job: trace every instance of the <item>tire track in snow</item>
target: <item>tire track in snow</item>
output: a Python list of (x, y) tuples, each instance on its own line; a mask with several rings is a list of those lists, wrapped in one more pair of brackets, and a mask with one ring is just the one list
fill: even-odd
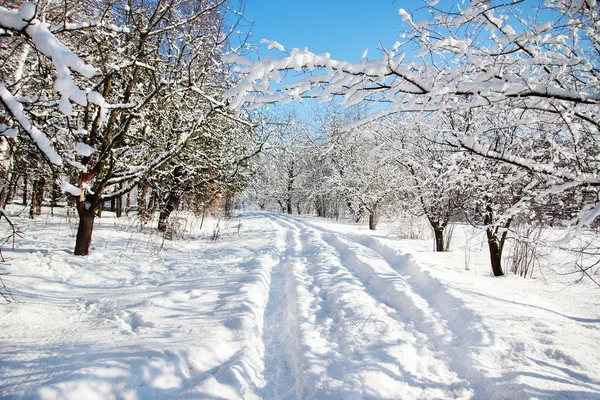
[[(497, 370), (506, 365), (506, 358), (510, 359), (521, 351), (518, 347), (523, 345), (517, 341), (501, 339), (509, 348), (498, 351), (494, 334), (487, 329), (477, 314), (468, 308), (462, 300), (452, 295), (445, 284), (435, 277), (428, 271), (422, 269), (411, 254), (405, 254), (374, 237), (348, 234), (355, 241), (377, 253), (389, 263), (399, 275), (403, 276), (415, 291), (421, 295), (453, 334), (453, 339), (444, 350), (448, 355), (451, 361), (453, 369), (459, 371), (464, 378), (469, 380), (477, 398), (482, 398), (503, 400), (509, 398), (522, 399), (529, 398), (519, 386), (509, 380), (503, 382), (485, 375), (486, 370), (491, 368)], [(474, 357), (485, 359), (485, 366)]]
[(305, 225), (289, 217), (277, 216), (276, 221), (299, 232), (307, 267), (304, 273), (304, 283), (311, 282), (308, 286), (314, 296), (312, 311), (315, 328), (334, 350), (320, 356), (325, 369), (314, 383), (315, 397), (368, 398), (405, 398), (460, 398), (471, 397), (467, 382), (461, 380), (448, 368), (447, 361), (438, 358), (436, 352), (430, 350), (427, 344), (430, 337), (411, 328), (411, 321), (397, 317), (398, 310), (390, 307), (367, 285), (363, 284), (358, 274), (347, 266), (342, 254), (329, 237), (324, 238), (323, 232)]
[[(302, 256), (303, 247), (300, 235), (300, 230), (293, 225), (274, 216), (268, 216), (271, 220), (287, 231), (287, 249), (285, 255), (284, 287), (286, 292), (285, 303), (279, 306), (286, 310), (287, 324), (287, 329), (290, 339), (288, 343), (292, 349), (288, 352), (292, 371), (295, 377), (295, 390), (296, 398), (309, 398), (315, 395), (316, 387), (327, 385), (320, 381), (328, 381), (324, 360), (337, 354), (333, 346), (323, 334), (324, 329), (320, 326), (315, 315), (323, 300), (318, 294), (319, 290), (315, 285), (313, 278), (307, 272), (306, 258)], [(320, 386), (317, 382), (321, 382)]]
[(284, 231), (279, 224), (273, 223), (281, 238), (280, 257), (279, 263), (272, 268), (267, 304), (265, 309), (262, 339), (264, 343), (264, 378), (267, 385), (260, 390), (261, 397), (265, 399), (284, 399), (297, 398), (298, 387), (297, 382), (298, 373), (297, 368), (297, 346), (294, 346), (294, 333), (293, 320), (290, 324), (289, 303), (290, 299), (286, 292), (289, 278), (293, 246), (293, 233)]
[[(504, 392), (497, 384), (487, 381), (480, 368), (476, 367), (468, 350), (491, 346), (494, 340), (493, 334), (487, 330), (475, 313), (464, 305), (463, 301), (450, 294), (445, 286), (428, 272), (421, 269), (410, 254), (402, 254), (373, 237), (358, 234), (334, 232), (310, 223), (294, 221), (321, 232), (326, 241), (346, 255), (344, 259), (366, 285), (373, 288), (372, 293), (387, 305), (397, 310), (398, 315), (411, 322), (416, 330), (425, 334), (426, 344), (431, 351), (435, 352), (438, 358), (444, 359), (449, 368), (456, 373), (458, 377), (468, 382), (476, 397), (502, 398)], [(493, 358), (499, 358), (500, 354), (489, 354)]]

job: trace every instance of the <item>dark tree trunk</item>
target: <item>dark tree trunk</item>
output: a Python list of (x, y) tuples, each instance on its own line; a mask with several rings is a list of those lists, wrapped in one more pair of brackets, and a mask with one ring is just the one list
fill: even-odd
[(225, 210), (224, 208), (225, 216), (226, 218), (230, 218), (233, 216), (234, 202), (234, 196), (231, 192), (227, 192), (225, 198)]
[(101, 218), (103, 210), (104, 210), (104, 201), (100, 201), (99, 206), (98, 204), (97, 214), (98, 218)]
[(157, 207), (158, 200), (156, 191), (154, 189), (151, 195), (148, 207), (148, 210), (149, 216), (153, 217), (156, 211)]
[(120, 218), (122, 215), (122, 196), (119, 196), (115, 198), (115, 214), (117, 218)]
[(97, 211), (99, 203), (97, 199), (92, 199), (88, 201), (85, 201), (78, 198), (76, 201), (76, 207), (79, 217), (79, 221), (76, 240), (74, 255), (88, 256), (92, 240), (92, 235), (95, 215)]
[(374, 206), (372, 210), (369, 210), (369, 229), (372, 230), (376, 230), (378, 219), (377, 210)]
[[(122, 216), (123, 204), (123, 196), (117, 196), (115, 199), (116, 213), (116, 217), (119, 218)], [(123, 185), (121, 184), (123, 183), (119, 184), (119, 188), (122, 189)]]
[(443, 252), (447, 250), (445, 247), (444, 238), (444, 227), (440, 226), (440, 224), (438, 223), (431, 223), (434, 233), (435, 251), (438, 252)]
[(19, 175), (13, 172), (11, 179), (10, 187), (8, 192), (4, 198), (3, 199), (2, 208), (5, 208), (9, 202), (11, 202), (14, 196), (17, 191), (19, 178)]
[(2, 187), (2, 191), (0, 195), (0, 208), (5, 209), (8, 204), (11, 200), (16, 190), (20, 176), (15, 172), (15, 166), (11, 162), (10, 166), (10, 170), (8, 173), (9, 177), (7, 180), (6, 184)]
[(128, 215), (129, 210), (131, 203), (131, 191), (128, 191), (126, 196), (126, 200), (125, 205), (126, 215)]
[(110, 201), (110, 210), (111, 212), (115, 212), (116, 206), (116, 198), (111, 198)]
[(317, 197), (314, 203), (316, 212), (318, 217), (324, 217), (325, 215), (325, 211), (324, 202), (321, 197)]
[(300, 215), (301, 215), (301, 211), (300, 202), (297, 202), (296, 204), (297, 214)]
[(54, 216), (54, 208), (56, 208), (58, 204), (58, 200), (60, 197), (61, 193), (60, 188), (56, 182), (56, 178), (54, 178), (53, 181), (52, 185), (51, 198), (50, 207), (51, 205), (51, 215)]
[(144, 224), (148, 218), (147, 211), (147, 203), (148, 185), (144, 182), (140, 182), (138, 190), (138, 216), (142, 224)]
[(34, 216), (38, 216), (41, 215), (42, 202), (44, 190), (44, 179), (37, 179), (33, 181), (32, 188), (32, 195), (30, 209), (29, 217), (34, 220)]
[(4, 209), (6, 206), (7, 205), (10, 192), (10, 184), (6, 184), (2, 189), (0, 196), (0, 208)]
[(44, 191), (45, 181), (42, 177), (34, 182), (34, 190), (36, 193), (35, 209), (35, 213), (37, 216), (41, 215), (42, 205), (44, 195)]
[(169, 193), (164, 203), (163, 207), (161, 207), (159, 217), (157, 230), (163, 232), (167, 232), (167, 225), (168, 219), (171, 213), (175, 210), (178, 205), (179, 201), (179, 196), (174, 193)]
[(494, 276), (503, 276), (504, 274), (501, 263), (502, 251), (500, 247), (496, 236), (492, 228), (487, 228), (486, 232), (488, 240), (488, 245), (490, 254), (490, 258), (492, 271)]
[(28, 179), (26, 175), (24, 175), (23, 178), (23, 191), (22, 195), (23, 205), (25, 206), (27, 205), (28, 195)]
[(484, 217), (484, 222), (486, 226), (486, 232), (488, 243), (492, 271), (494, 276), (503, 276), (504, 274), (502, 267), (502, 253), (509, 227), (511, 223), (511, 219), (508, 219), (504, 226), (502, 234), (498, 236), (500, 227), (492, 225), (494, 221), (494, 216), (492, 207), (490, 205), (486, 205), (486, 213)]
[(293, 204), (292, 202), (293, 198), (292, 193), (294, 186), (294, 181), (295, 177), (294, 172), (294, 164), (293, 160), (290, 167), (288, 170), (288, 180), (287, 189), (286, 206), (286, 210), (289, 215), (293, 214)]

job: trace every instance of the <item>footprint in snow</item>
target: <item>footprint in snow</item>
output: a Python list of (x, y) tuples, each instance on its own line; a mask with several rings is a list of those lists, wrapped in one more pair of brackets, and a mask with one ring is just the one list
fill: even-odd
[(559, 349), (547, 348), (544, 353), (550, 358), (563, 363), (569, 366), (573, 366), (578, 367), (582, 365), (578, 362), (572, 357), (568, 355)]

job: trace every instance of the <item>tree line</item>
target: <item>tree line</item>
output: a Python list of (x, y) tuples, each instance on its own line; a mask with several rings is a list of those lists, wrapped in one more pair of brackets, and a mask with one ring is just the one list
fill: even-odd
[[(389, 201), (411, 204), (428, 219), (434, 233), (436, 251), (447, 247), (444, 231), (456, 214), (485, 228), (493, 275), (503, 275), (502, 254), (509, 233), (518, 225), (564, 227), (563, 236), (551, 242), (561, 249), (578, 251), (586, 261), (577, 262), (578, 271), (591, 278), (598, 264), (599, 249), (580, 236), (594, 226), (600, 213), (599, 187), (600, 69), (600, 8), (597, 3), (584, 0), (513, 1), (473, 0), (461, 7), (440, 8), (435, 1), (423, 4), (430, 17), (418, 22), (410, 11), (399, 10), (406, 28), (392, 49), (382, 48), (380, 59), (364, 59), (355, 63), (331, 59), (328, 53), (317, 55), (305, 49), (284, 50), (283, 44), (268, 42), (279, 54), (264, 60), (251, 60), (233, 53), (226, 56), (244, 79), (226, 93), (230, 107), (316, 99), (325, 102), (337, 100), (346, 107), (363, 106), (363, 110), (342, 124), (334, 113), (327, 118), (327, 135), (321, 139), (322, 151), (305, 158), (304, 165), (319, 165), (320, 185), (315, 189), (310, 172), (303, 178), (297, 173), (300, 157), (285, 153), (280, 157), (286, 183), (273, 193), (283, 193), (282, 203), (289, 202), (290, 187), (297, 191), (296, 199), (310, 199), (318, 214), (335, 214), (345, 209), (356, 219), (367, 214), (372, 228)], [(287, 76), (287, 71), (304, 70), (304, 76)]]
[(209, 207), (220, 198), (233, 198), (244, 186), (248, 178), (247, 168), (250, 157), (261, 148), (249, 113), (233, 112), (222, 105), (222, 94), (233, 82), (231, 69), (220, 57), (239, 40), (232, 35), (241, 19), (239, 4), (223, 0), (100, 0), (68, 1), (62, 2), (15, 3), (7, 1), (0, 5), (0, 51), (2, 62), (0, 70), (0, 136), (3, 154), (0, 197), (1, 209), (20, 192), (31, 205), (31, 216), (39, 214), (44, 191), (49, 191), (53, 206), (63, 195), (75, 208), (79, 218), (74, 254), (88, 255), (95, 221), (105, 203), (111, 202), (119, 217), (123, 207), (123, 197), (136, 190), (138, 199), (138, 216), (147, 218), (147, 208), (159, 211), (158, 230), (167, 231), (169, 215), (185, 200), (189, 207)]

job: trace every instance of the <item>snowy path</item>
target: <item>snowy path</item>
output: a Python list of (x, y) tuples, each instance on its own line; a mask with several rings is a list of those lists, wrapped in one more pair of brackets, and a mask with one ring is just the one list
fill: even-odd
[(354, 241), (343, 239), (329, 232), (284, 216), (271, 217), (284, 229), (301, 239), (296, 245), (294, 274), (299, 292), (304, 291), (304, 296), (298, 296), (298, 309), (306, 309), (303, 340), (307, 363), (305, 380), (308, 384), (299, 390), (302, 398), (311, 395), (317, 397), (360, 398), (368, 396), (379, 398), (401, 397), (416, 398), (445, 398), (468, 397), (471, 392), (468, 382), (460, 378), (449, 364), (451, 359), (444, 351), (451, 341), (451, 334), (422, 297), (415, 293), (407, 283), (387, 262), (384, 257), (369, 248)]
[[(13, 252), (4, 251), (15, 267), (5, 280), (22, 302), (16, 306), (0, 307), (0, 360), (0, 398), (65, 399), (199, 399), (453, 399), (600, 398), (599, 362), (595, 356), (600, 335), (600, 319), (571, 317), (551, 309), (528, 304), (526, 296), (506, 314), (507, 301), (494, 295), (505, 286), (493, 287), (491, 294), (478, 286), (493, 279), (466, 282), (455, 272), (441, 278), (415, 257), (400, 250), (396, 240), (315, 219), (263, 213), (248, 214), (213, 243), (193, 240), (173, 244), (167, 252), (157, 249), (153, 234), (113, 228), (109, 223), (99, 227), (95, 238), (97, 247), (89, 258), (73, 257), (65, 248), (70, 242), (69, 231), (52, 223), (30, 226), (31, 241)], [(41, 242), (46, 249), (31, 251)]]

